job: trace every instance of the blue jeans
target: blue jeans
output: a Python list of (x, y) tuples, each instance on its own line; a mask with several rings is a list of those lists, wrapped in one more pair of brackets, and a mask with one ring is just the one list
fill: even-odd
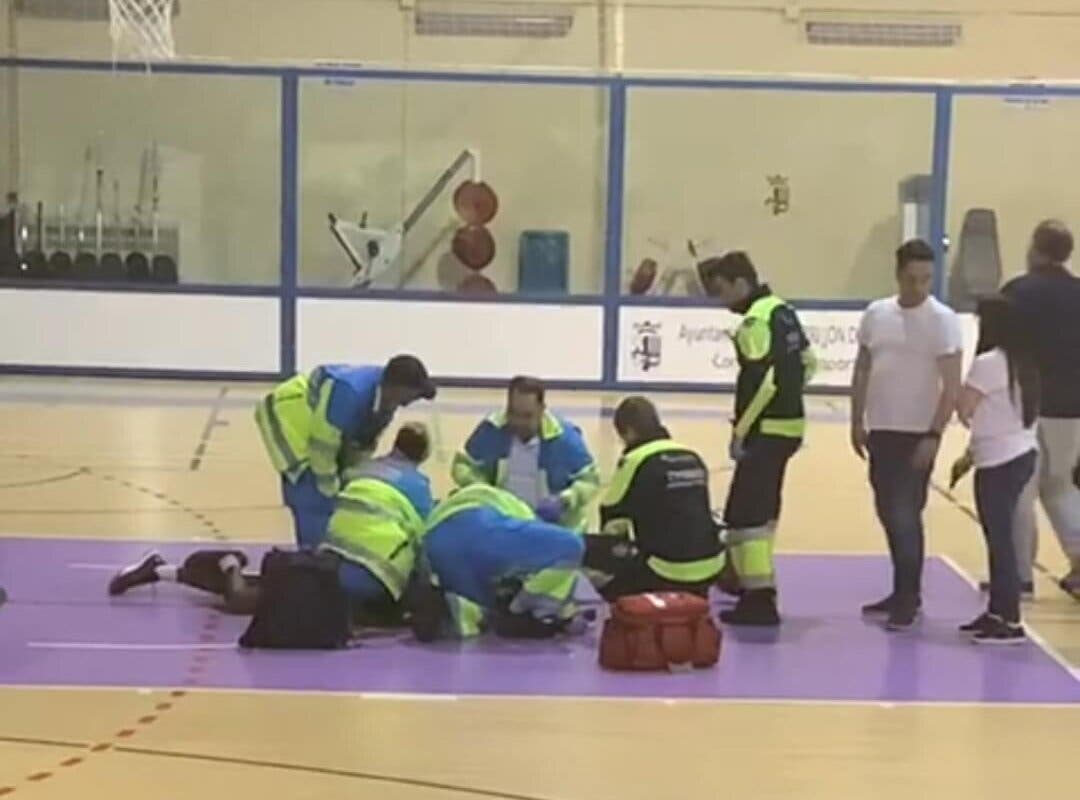
[(920, 433), (889, 431), (871, 431), (868, 440), (870, 475), (877, 515), (885, 531), (894, 573), (892, 596), (918, 602), (921, 597), (921, 585), (925, 548), (922, 515), (927, 499), (930, 470), (916, 470), (911, 464), (916, 447), (925, 437)]
[(1020, 590), (1016, 551), (1013, 538), (1014, 517), (1018, 501), (1025, 486), (1034, 473), (1036, 462), (1036, 451), (1032, 450), (1006, 463), (992, 467), (976, 469), (974, 479), (976, 505), (987, 545), (989, 563), (990, 585), (989, 612), (1011, 622), (1020, 622)]
[(333, 498), (328, 498), (318, 490), (314, 474), (307, 469), (294, 484), (286, 478), (282, 477), (282, 491), (284, 504), (288, 507), (293, 517), (296, 540), (299, 547), (303, 549), (314, 549), (323, 541), (334, 506)]

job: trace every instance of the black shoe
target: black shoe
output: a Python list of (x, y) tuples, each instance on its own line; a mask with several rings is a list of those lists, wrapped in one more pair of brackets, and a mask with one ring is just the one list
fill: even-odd
[(1027, 641), (1026, 633), (1022, 625), (1018, 623), (1010, 623), (996, 616), (991, 616), (973, 636), (973, 642), (977, 644), (1004, 645), (1011, 645), (1022, 644)]
[[(1020, 585), (1020, 596), (1022, 600), (1033, 600), (1035, 595), (1033, 582), (1022, 582)], [(989, 593), (990, 589), (990, 585), (989, 581), (981, 581), (979, 584), (979, 590), (983, 593)]]
[(774, 627), (780, 624), (780, 618), (777, 607), (775, 589), (755, 589), (745, 591), (740, 597), (734, 608), (721, 612), (720, 617), (722, 622), (732, 625), (737, 625), (767, 627)]
[(987, 612), (985, 612), (968, 623), (959, 626), (958, 630), (963, 633), (976, 633), (982, 629), (993, 617)]
[(874, 617), (886, 617), (891, 613), (895, 600), (894, 594), (876, 602), (865, 605), (860, 609), (863, 616)]
[(130, 589), (139, 586), (159, 582), (159, 577), (156, 571), (158, 567), (164, 566), (166, 562), (158, 553), (152, 552), (145, 557), (141, 562), (126, 568), (117, 573), (110, 581), (108, 587), (109, 596), (117, 596), (123, 594)]
[(885, 627), (891, 631), (903, 631), (912, 628), (920, 618), (920, 604), (916, 601), (908, 601), (897, 599), (893, 603), (889, 612)]
[(445, 623), (450, 619), (450, 611), (445, 595), (441, 589), (435, 586), (428, 580), (419, 580), (412, 584), (406, 601), (409, 614), (409, 624), (414, 635), (420, 642), (429, 643), (441, 637)]

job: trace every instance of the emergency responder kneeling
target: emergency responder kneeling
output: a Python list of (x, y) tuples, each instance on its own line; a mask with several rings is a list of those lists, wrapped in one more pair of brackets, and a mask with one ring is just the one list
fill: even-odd
[(717, 527), (713, 519), (709, 497), (708, 470), (700, 456), (691, 449), (672, 440), (654, 405), (644, 397), (628, 397), (621, 402), (614, 415), (614, 427), (625, 448), (600, 508), (601, 534), (586, 536), (585, 570), (604, 599), (612, 601), (624, 596), (657, 591), (676, 591), (705, 596), (724, 565)]

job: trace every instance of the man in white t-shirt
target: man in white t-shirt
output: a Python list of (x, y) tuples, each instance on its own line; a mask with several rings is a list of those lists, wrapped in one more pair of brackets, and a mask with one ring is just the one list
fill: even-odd
[(912, 239), (897, 250), (896, 275), (899, 290), (897, 295), (872, 302), (865, 310), (858, 331), (859, 350), (852, 383), (851, 442), (860, 459), (868, 457), (877, 514), (885, 530), (894, 572), (892, 592), (885, 598), (862, 608), (867, 616), (886, 616), (889, 630), (904, 630), (916, 622), (921, 606), (921, 581), (925, 547), (922, 514), (926, 502), (929, 479), (942, 433), (951, 418), (961, 384), (961, 331), (957, 313), (930, 295), (935, 255), (927, 242)]

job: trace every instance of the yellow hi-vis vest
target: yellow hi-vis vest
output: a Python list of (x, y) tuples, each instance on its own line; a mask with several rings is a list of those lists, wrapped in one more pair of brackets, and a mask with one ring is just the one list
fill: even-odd
[(289, 480), (294, 483), (309, 466), (308, 443), (312, 417), (312, 411), (308, 403), (308, 379), (306, 375), (298, 374), (274, 388), (258, 405), (255, 412), (255, 420), (270, 459), (275, 469)]
[(521, 520), (532, 520), (536, 518), (534, 511), (525, 503), (508, 491), (486, 484), (477, 483), (458, 489), (435, 508), (427, 522), (425, 534), (457, 513), (476, 508), (489, 507), (511, 518)]
[(326, 540), (320, 545), (320, 549), (334, 552), (344, 559), (365, 567), (381, 581), (394, 599), (398, 601), (404, 592), (416, 559), (416, 544), (424, 529), (424, 521), (406, 496), (391, 484), (375, 478), (362, 477), (349, 482), (337, 497), (334, 512), (329, 522)]

